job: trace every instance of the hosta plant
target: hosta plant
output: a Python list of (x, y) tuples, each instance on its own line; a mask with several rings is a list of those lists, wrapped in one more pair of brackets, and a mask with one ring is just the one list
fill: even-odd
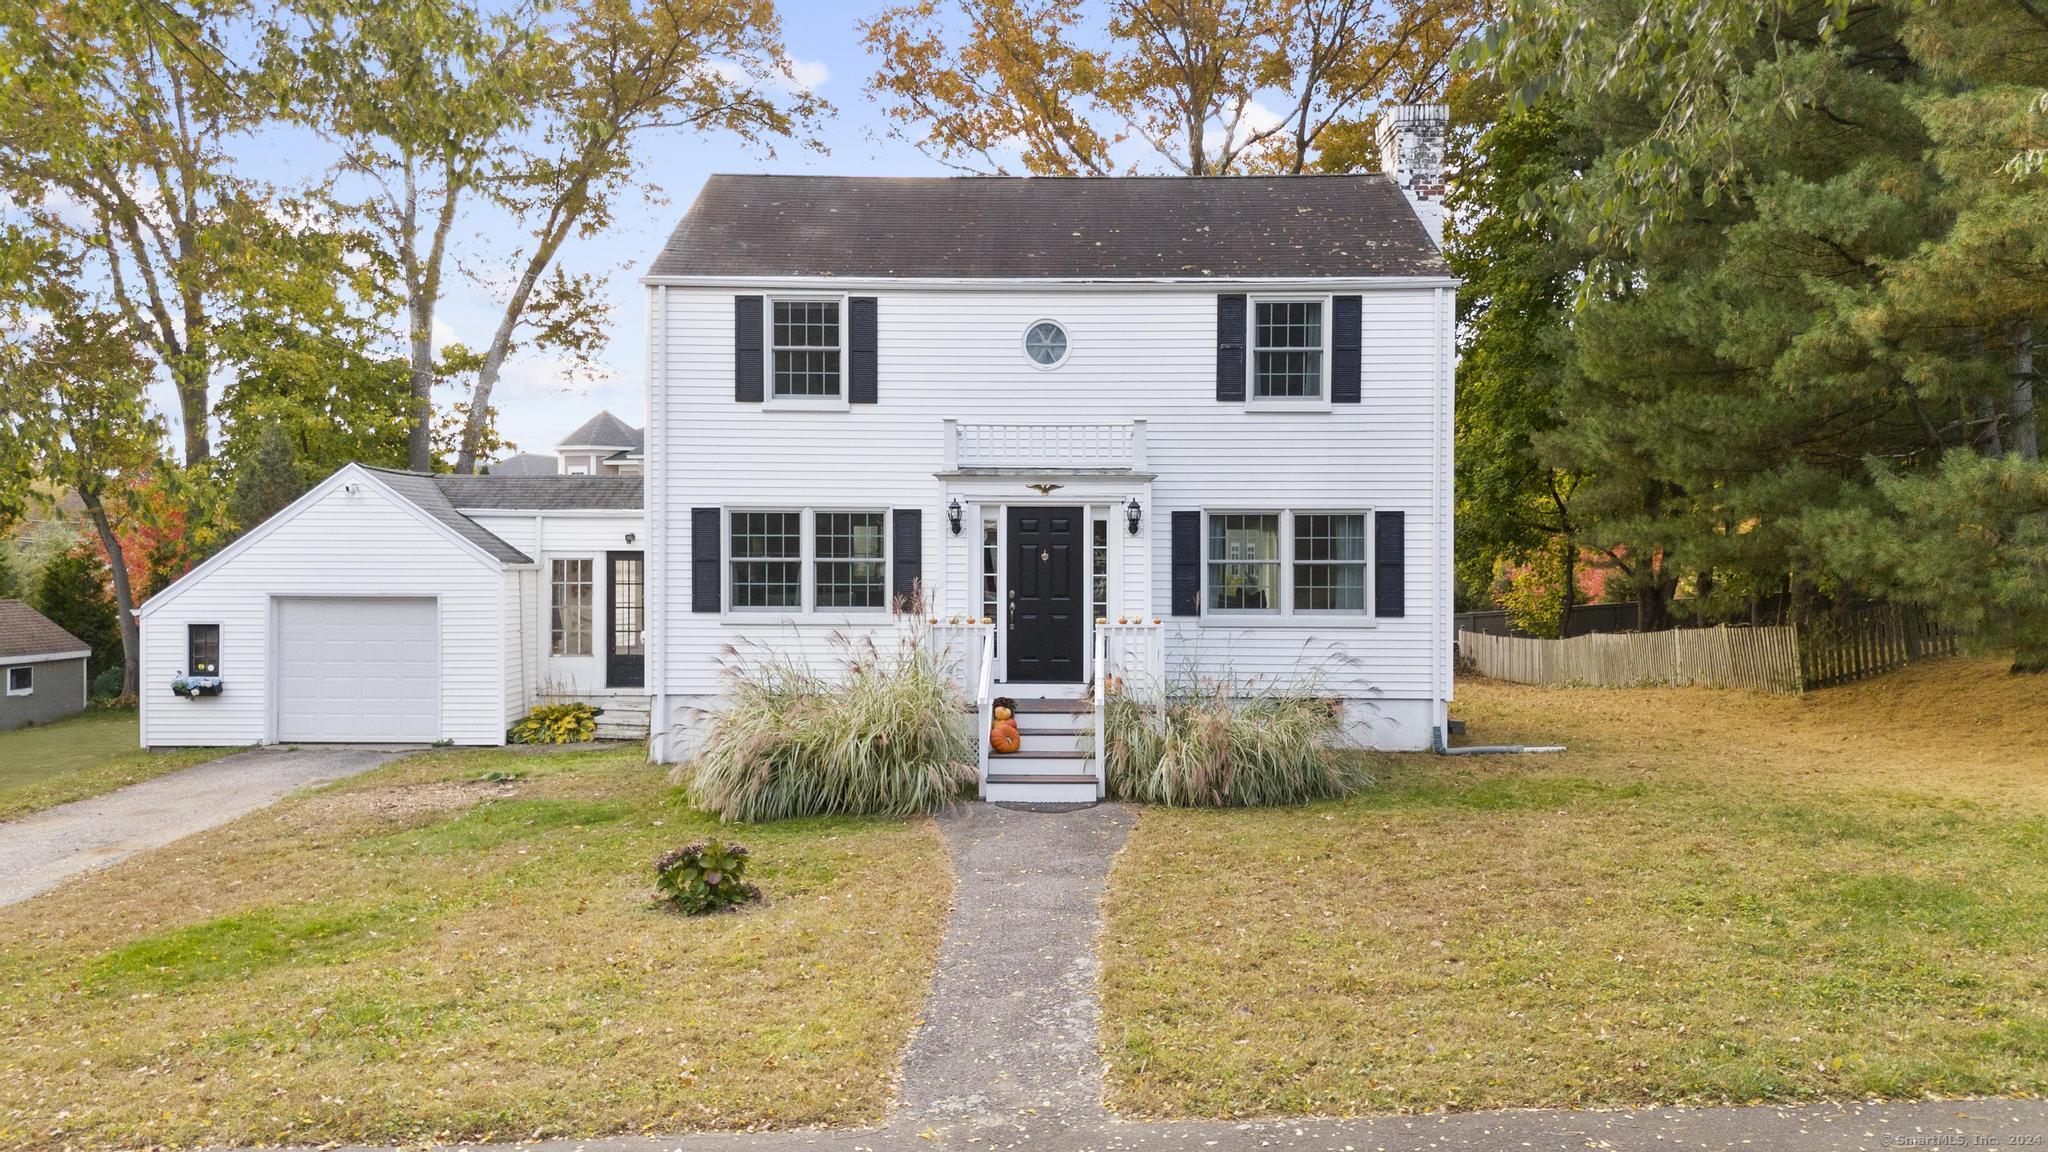
[(603, 710), (584, 703), (562, 703), (536, 706), (510, 730), (509, 740), (517, 744), (563, 744), (593, 741), (596, 737), (596, 719)]
[(734, 910), (743, 905), (760, 899), (760, 889), (743, 878), (750, 854), (742, 844), (713, 842), (695, 843), (665, 853), (656, 862), (657, 888), (665, 899), (687, 915), (698, 915)]

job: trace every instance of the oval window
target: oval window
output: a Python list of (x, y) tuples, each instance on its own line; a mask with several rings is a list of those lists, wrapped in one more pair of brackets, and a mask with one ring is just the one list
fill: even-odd
[(1068, 340), (1066, 332), (1057, 322), (1041, 321), (1032, 325), (1025, 335), (1025, 349), (1029, 358), (1040, 367), (1053, 367), (1063, 361), (1068, 352)]

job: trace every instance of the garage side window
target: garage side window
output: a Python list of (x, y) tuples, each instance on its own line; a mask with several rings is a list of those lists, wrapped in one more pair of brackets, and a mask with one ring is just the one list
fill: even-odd
[(220, 640), (220, 626), (216, 624), (188, 624), (188, 674), (194, 676), (219, 676)]
[(29, 695), (33, 690), (33, 666), (15, 666), (7, 669), (6, 686), (6, 695), (12, 696)]
[(555, 656), (589, 656), (592, 650), (593, 590), (593, 560), (586, 558), (576, 559), (554, 559), (552, 565), (551, 654)]

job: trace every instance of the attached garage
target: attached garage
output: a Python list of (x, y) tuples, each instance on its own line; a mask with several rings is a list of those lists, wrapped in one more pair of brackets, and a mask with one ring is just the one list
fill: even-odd
[(425, 598), (379, 597), (280, 597), (276, 604), (277, 656), (277, 740), (285, 742), (325, 743), (357, 741), (430, 742), (440, 737), (441, 668), (436, 600)]

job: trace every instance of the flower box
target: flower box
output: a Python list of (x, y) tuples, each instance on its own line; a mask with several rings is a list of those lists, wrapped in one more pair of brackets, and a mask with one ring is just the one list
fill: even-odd
[(186, 677), (182, 676), (172, 680), (171, 689), (174, 695), (190, 699), (218, 696), (223, 692), (223, 681), (218, 677)]

